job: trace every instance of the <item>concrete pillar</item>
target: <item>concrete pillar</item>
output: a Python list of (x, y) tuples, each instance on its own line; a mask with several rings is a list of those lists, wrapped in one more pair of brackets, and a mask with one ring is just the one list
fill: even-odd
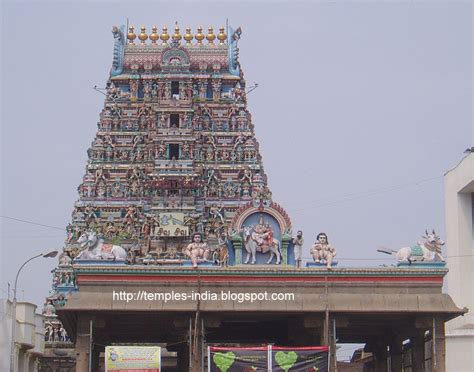
[(320, 328), (316, 328), (314, 332), (318, 345), (323, 346), (325, 346), (325, 342), (324, 327), (318, 327)]
[(336, 344), (336, 319), (334, 318), (330, 318), (329, 325), (329, 343), (330, 351), (330, 366), (329, 371), (332, 372), (337, 372), (337, 365)]
[(25, 371), (25, 359), (26, 357), (24, 349), (22, 349), (20, 348), (18, 352), (18, 358), (16, 364), (16, 371), (21, 372)]
[(398, 335), (393, 335), (389, 345), (390, 351), (390, 358), (391, 372), (402, 372), (402, 348), (403, 346), (401, 337), (397, 336)]
[(412, 370), (414, 371), (425, 372), (424, 365), (425, 354), (424, 352), (424, 331), (414, 336), (409, 338), (412, 345)]
[(434, 353), (433, 358), (433, 372), (445, 372), (446, 370), (445, 360), (446, 356), (445, 333), (445, 325), (443, 320), (439, 319), (433, 318), (433, 343), (434, 341), (433, 349)]
[(190, 352), (191, 354), (189, 359), (191, 364), (189, 371), (194, 372), (201, 372), (202, 368), (201, 369), (202, 355), (202, 335), (200, 327), (200, 322), (198, 323), (198, 327), (194, 328), (194, 320), (192, 323), (191, 335), (190, 339), (191, 341), (191, 345)]
[(86, 372), (89, 371), (89, 362), (90, 340), (90, 318), (85, 315), (79, 314), (77, 322), (77, 332), (75, 348), (76, 352), (76, 371), (82, 371)]
[(34, 372), (37, 371), (36, 366), (36, 362), (37, 358), (35, 356), (31, 356), (29, 357), (28, 366), (28, 371)]
[(388, 360), (387, 341), (384, 339), (379, 339), (374, 346), (374, 361), (375, 371), (380, 372), (388, 372), (387, 364)]

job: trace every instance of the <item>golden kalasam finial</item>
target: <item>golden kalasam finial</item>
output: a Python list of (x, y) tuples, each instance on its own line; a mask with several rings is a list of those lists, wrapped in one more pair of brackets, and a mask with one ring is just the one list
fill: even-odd
[(136, 34), (134, 32), (134, 26), (130, 26), (129, 29), (127, 36), (128, 41), (129, 39), (129, 44), (134, 44), (134, 40), (136, 39)]
[(188, 27), (186, 29), (186, 34), (184, 36), (184, 40), (186, 40), (186, 44), (190, 45), (193, 38), (193, 35), (191, 33), (191, 29), (192, 28)]
[(224, 31), (225, 29), (223, 25), (222, 27), (221, 25), (219, 34), (217, 36), (220, 45), (223, 45), (225, 41), (227, 38), (227, 36)]
[(198, 45), (202, 45), (202, 41), (204, 38), (205, 37), (203, 33), (202, 32), (202, 28), (200, 25), (197, 29), (198, 32), (197, 33), (195, 36), (196, 41), (197, 39)]
[(178, 41), (178, 42), (180, 41), (182, 37), (179, 31), (180, 31), (179, 27), (176, 21), (175, 26), (174, 33), (172, 37), (172, 38), (174, 41)]
[(206, 38), (209, 42), (209, 44), (213, 44), (216, 37), (214, 33), (213, 32), (213, 28), (211, 25), (208, 29), (208, 33), (206, 37)]
[(159, 39), (159, 36), (157, 32), (157, 26), (153, 26), (152, 28), (152, 32), (149, 36), (149, 37), (152, 42), (152, 44), (156, 44), (158, 39)]
[(141, 31), (138, 37), (141, 42), (140, 44), (143, 45), (145, 45), (145, 41), (148, 39), (148, 36), (145, 31), (147, 31), (146, 30), (145, 26), (141, 26)]
[(163, 42), (162, 43), (163, 45), (167, 45), (168, 44), (167, 40), (168, 41), (170, 37), (167, 30), (167, 26), (164, 26), (162, 32), (162, 33), (160, 37)]

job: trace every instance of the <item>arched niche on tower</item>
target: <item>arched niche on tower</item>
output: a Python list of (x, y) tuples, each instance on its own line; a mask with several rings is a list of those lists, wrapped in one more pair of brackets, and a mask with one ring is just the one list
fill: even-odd
[[(244, 264), (267, 264), (271, 254), (272, 249), (277, 243), (281, 256), (281, 264), (290, 264), (288, 252), (291, 239), (291, 222), (286, 212), (277, 204), (273, 202), (266, 206), (261, 205), (257, 207), (250, 203), (238, 210), (230, 226), (231, 235), (229, 248), (230, 252), (231, 264), (237, 265)], [(252, 255), (252, 243), (256, 249), (256, 256), (254, 261)], [(277, 260), (275, 256), (270, 264), (275, 264)], [(250, 251), (250, 256), (247, 262), (247, 255)]]
[(160, 66), (163, 72), (188, 72), (190, 67), (190, 57), (188, 53), (185, 49), (181, 48), (169, 48), (164, 50), (161, 57)]

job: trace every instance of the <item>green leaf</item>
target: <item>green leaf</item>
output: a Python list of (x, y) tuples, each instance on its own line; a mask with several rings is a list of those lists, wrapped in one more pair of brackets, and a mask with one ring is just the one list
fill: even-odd
[(291, 351), (287, 353), (281, 352), (283, 351), (278, 351), (275, 355), (275, 359), (280, 367), (286, 372), (296, 363), (297, 359), (297, 354), (293, 351)]
[(218, 352), (214, 354), (213, 359), (213, 360), (215, 364), (221, 371), (222, 372), (226, 372), (231, 366), (234, 362), (235, 358), (235, 354), (232, 352), (222, 353)]

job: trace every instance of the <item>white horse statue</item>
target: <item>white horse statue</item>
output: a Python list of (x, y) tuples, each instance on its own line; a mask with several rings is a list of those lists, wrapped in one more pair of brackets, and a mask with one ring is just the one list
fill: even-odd
[(445, 262), (445, 261), (441, 254), (442, 246), (445, 244), (435, 232), (434, 228), (430, 234), (426, 229), (425, 232), (425, 236), (421, 236), (426, 240), (424, 242), (420, 241), (415, 246), (401, 248), (397, 251), (383, 248), (376, 251), (393, 255), (399, 262), (404, 261), (408, 261), (409, 263), (418, 261), (433, 262)]
[(76, 260), (100, 260), (123, 261), (125, 262), (127, 258), (127, 252), (123, 247), (115, 245), (109, 244), (105, 244), (103, 239), (99, 239), (94, 231), (86, 231), (81, 235), (77, 241), (83, 249), (76, 258)]
[(276, 264), (280, 264), (281, 260), (280, 243), (277, 239), (273, 238), (271, 245), (265, 244), (258, 244), (258, 234), (253, 228), (249, 226), (245, 226), (242, 230), (243, 238), (243, 244), (247, 252), (245, 264), (248, 264), (251, 258), (251, 264), (256, 264), (256, 252), (259, 251), (263, 253), (270, 252), (270, 256), (267, 262), (268, 265), (273, 261), (273, 256), (276, 256)]

